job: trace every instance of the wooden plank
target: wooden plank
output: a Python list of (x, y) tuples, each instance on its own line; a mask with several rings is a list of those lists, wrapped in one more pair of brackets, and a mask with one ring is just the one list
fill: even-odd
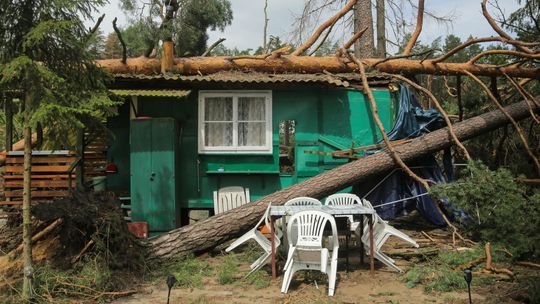
[[(0, 201), (0, 205), (22, 205), (22, 201)], [(52, 200), (32, 200), (32, 203), (48, 203), (52, 202)]]
[[(64, 197), (69, 195), (71, 191), (65, 190), (38, 191), (40, 190), (36, 191), (31, 191), (32, 197)], [(6, 191), (5, 190), (4, 195), (6, 198), (10, 197), (21, 197), (23, 193), (23, 190), (14, 190), (12, 191)]]
[[(40, 179), (68, 179), (70, 175), (66, 174), (46, 175), (41, 175), (35, 174), (31, 176), (32, 181), (33, 180)], [(2, 177), (6, 180), (21, 180), (23, 179), (23, 175), (6, 175)], [(71, 177), (75, 180), (76, 175), (72, 173)]]
[[(63, 180), (32, 180), (31, 183), (31, 187), (53, 188), (66, 188), (70, 187), (69, 180), (65, 179)], [(7, 188), (15, 188), (15, 187), (19, 188), (23, 187), (23, 181), (21, 180), (19, 181), (7, 181), (4, 183), (4, 187)], [(72, 183), (74, 186), (75, 182), (73, 179)]]
[[(32, 166), (31, 171), (32, 172), (67, 172), (70, 167), (71, 166)], [(5, 166), (5, 172), (8, 173), (21, 173), (25, 170), (23, 170), (23, 166)]]
[[(60, 157), (56, 156), (56, 157), (52, 156), (50, 157), (32, 157), (32, 164), (40, 163), (65, 163), (70, 164), (74, 162), (77, 158), (74, 156)], [(6, 164), (23, 164), (25, 158), (21, 157), (13, 157), (9, 156), (6, 160)]]

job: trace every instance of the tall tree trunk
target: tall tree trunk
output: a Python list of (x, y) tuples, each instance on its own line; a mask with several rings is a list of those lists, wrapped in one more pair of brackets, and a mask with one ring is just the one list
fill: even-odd
[(386, 58), (386, 40), (385, 17), (385, 0), (376, 0), (376, 14), (377, 20), (376, 18), (377, 38), (377, 56), (381, 58)]
[(33, 275), (32, 256), (32, 248), (31, 239), (32, 233), (31, 210), (31, 172), (32, 150), (32, 130), (30, 125), (30, 121), (33, 99), (32, 93), (26, 92), (25, 99), (24, 126), (24, 130), (23, 134), (24, 138), (23, 190), (23, 202), (22, 206), (23, 226), (23, 261), (24, 265), (23, 274), (23, 301), (26, 303), (30, 302), (32, 298), (32, 286), (31, 284)]
[(365, 0), (361, 1), (355, 5), (354, 16), (354, 32), (356, 33), (362, 30), (367, 27), (369, 29), (354, 43), (354, 53), (357, 58), (372, 58), (374, 55), (374, 39), (373, 26), (372, 9), (371, 0)]
[[(232, 210), (175, 230), (149, 241), (149, 262), (157, 262), (172, 259), (176, 257), (192, 253), (202, 252), (221, 244), (251, 228), (260, 218), (264, 212), (268, 203), (279, 205), (294, 197), (305, 196), (321, 198), (330, 194), (393, 168), (395, 164), (391, 157), (387, 152), (382, 151), (377, 153), (343, 165), (334, 169), (282, 190), (266, 196), (254, 202)], [(436, 152), (451, 146), (454, 142), (446, 127), (412, 140), (408, 143), (395, 147), (395, 151), (403, 161), (408, 162), (428, 154)], [(505, 125), (510, 121), (499, 109), (461, 122), (454, 125), (454, 131), (459, 140), (463, 141), (483, 134)], [(530, 116), (527, 103), (524, 101), (505, 108), (516, 121)], [(540, 110), (536, 107), (536, 113)]]
[(8, 96), (4, 96), (4, 100), (5, 122), (5, 151), (10, 152), (8, 151), (12, 151), (13, 141), (13, 107), (12, 98)]

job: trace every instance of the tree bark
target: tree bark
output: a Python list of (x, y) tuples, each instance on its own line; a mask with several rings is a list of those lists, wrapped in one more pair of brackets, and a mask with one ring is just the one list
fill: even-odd
[(31, 207), (31, 172), (32, 150), (32, 130), (30, 124), (30, 120), (33, 98), (31, 93), (27, 92), (25, 98), (24, 127), (24, 147), (23, 180), (23, 201), (22, 206), (23, 228), (23, 261), (24, 265), (23, 274), (23, 286), (22, 295), (24, 303), (29, 303), (32, 298), (32, 287), (31, 285), (33, 273), (32, 262), (32, 249), (31, 238), (32, 234)]
[[(237, 59), (225, 56), (215, 57), (201, 57), (175, 58), (172, 73), (182, 75), (203, 75), (232, 70), (253, 71), (271, 73), (318, 73), (325, 71), (332, 73), (344, 73), (357, 71), (356, 64), (335, 56), (322, 57), (302, 56), (291, 56), (283, 55), (276, 58), (251, 58)], [(540, 79), (540, 68), (529, 68), (513, 66), (501, 67), (490, 65), (459, 63), (434, 63), (428, 60), (394, 59), (379, 63), (383, 59), (371, 58), (361, 60), (368, 67), (376, 67), (379, 71), (394, 74), (427, 74), (450, 75), (463, 75), (465, 70), (479, 76), (502, 76), (506, 74), (511, 77)], [(160, 59), (139, 57), (127, 59), (127, 64), (122, 64), (118, 59), (98, 60), (97, 64), (114, 74), (134, 74), (155, 75), (161, 73), (161, 64)]]
[(13, 111), (12, 98), (8, 96), (4, 96), (4, 100), (5, 122), (5, 151), (8, 152), (12, 150), (13, 142)]
[(365, 1), (360, 1), (355, 5), (354, 16), (354, 31), (355, 33), (364, 29), (367, 28), (367, 31), (356, 42), (354, 46), (354, 51), (355, 57), (361, 59), (368, 58), (372, 58), (374, 55), (374, 39), (373, 28), (372, 7), (371, 0), (363, 0)]
[(386, 40), (385, 17), (385, 0), (376, 0), (376, 14), (377, 20), (376, 18), (377, 38), (377, 56), (381, 58), (386, 58)]
[[(349, 186), (391, 169), (396, 165), (393, 160), (387, 152), (382, 151), (377, 153), (346, 164), (302, 182), (264, 197), (252, 203), (169, 232), (148, 242), (148, 262), (158, 262), (168, 260), (191, 253), (203, 252), (243, 233), (254, 225), (263, 214), (268, 203), (279, 205), (294, 197), (305, 196), (321, 198)], [(395, 147), (395, 151), (403, 161), (409, 162), (428, 154), (434, 153), (452, 145), (454, 141), (445, 128), (412, 140), (408, 143)], [(454, 125), (454, 131), (459, 140), (463, 141), (483, 134), (505, 125), (509, 122), (508, 118), (498, 110), (468, 119)], [(526, 101), (507, 106), (506, 110), (516, 121), (530, 116)], [(539, 112), (540, 108), (534, 106), (535, 111)]]

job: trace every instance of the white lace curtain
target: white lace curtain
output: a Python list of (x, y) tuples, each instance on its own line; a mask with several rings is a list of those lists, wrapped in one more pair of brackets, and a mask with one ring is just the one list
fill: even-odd
[(265, 109), (265, 97), (238, 97), (238, 146), (264, 146), (266, 142), (265, 131), (266, 127), (265, 116), (266, 118)]
[(207, 97), (205, 100), (205, 114), (204, 112), (205, 120), (205, 146), (233, 146), (233, 97)]
[[(204, 118), (205, 124), (204, 128), (205, 136), (205, 146), (211, 147), (224, 146), (264, 146), (266, 143), (266, 118), (265, 97), (238, 97), (235, 103), (232, 97), (205, 97), (205, 108)], [(237, 125), (237, 144), (233, 139), (233, 134), (236, 121)], [(236, 110), (236, 115), (233, 114)]]

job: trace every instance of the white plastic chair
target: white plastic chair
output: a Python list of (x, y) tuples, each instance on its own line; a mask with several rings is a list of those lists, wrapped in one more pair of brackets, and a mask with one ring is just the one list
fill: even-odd
[[(361, 199), (357, 196), (353, 194), (347, 193), (340, 193), (334, 194), (329, 196), (325, 201), (325, 205), (330, 205), (341, 206), (352, 205), (357, 204), (362, 205)], [(355, 222), (352, 215), (336, 215), (336, 217), (347, 217), (349, 220), (351, 231), (355, 231), (360, 223), (361, 222)]]
[[(298, 197), (288, 201), (283, 205), (286, 206), (322, 206), (322, 202), (314, 198), (308, 197)], [(276, 226), (284, 228), (285, 224), (289, 221), (289, 216), (285, 216), (285, 217), (278, 219), (276, 223)], [(294, 226), (291, 234), (293, 238), (292, 239), (294, 245), (294, 241), (296, 238), (296, 229)], [(284, 239), (284, 244), (287, 248), (289, 244), (289, 239), (286, 235)]]
[[(385, 221), (375, 212), (373, 215), (373, 231), (374, 257), (384, 264), (397, 271), (402, 272), (400, 268), (396, 266), (394, 260), (382, 252), (382, 248), (384, 244), (390, 236), (395, 236), (410, 244), (414, 247), (418, 248), (420, 246), (412, 238), (390, 225)], [(365, 223), (363, 229), (362, 242), (367, 253), (369, 253), (370, 246), (369, 237), (369, 223)], [(375, 210), (370, 202), (364, 199), (360, 202), (366, 207)]]
[[(333, 297), (335, 289), (339, 243), (337, 236), (337, 229), (335, 219), (330, 215), (320, 211), (303, 211), (292, 215), (287, 227), (287, 235), (291, 240), (292, 236), (291, 233), (294, 225), (298, 226), (298, 234), (296, 240), (296, 245), (289, 245), (288, 257), (284, 267), (285, 271), (281, 291), (283, 293), (287, 293), (292, 278), (295, 272), (299, 270), (318, 270), (328, 275), (328, 295)], [(332, 240), (331, 253), (328, 248), (323, 247), (323, 234), (327, 223), (330, 223), (332, 230)]]
[(234, 186), (232, 187), (228, 187), (222, 188), (217, 191), (214, 191), (213, 195), (214, 197), (214, 214), (222, 213), (241, 206), (250, 202), (250, 198), (249, 189), (247, 188), (244, 189), (243, 187)]
[[(259, 227), (261, 226), (264, 220), (265, 225), (270, 232), (270, 225), (268, 220), (271, 207), (271, 203), (269, 203), (267, 208), (263, 216), (259, 221), (253, 228), (230, 244), (225, 250), (227, 252), (231, 251), (240, 245), (252, 239), (256, 241), (263, 249), (266, 252), (251, 264), (251, 270), (246, 277), (258, 270), (267, 263), (271, 261), (271, 242), (264, 234), (259, 231)], [(283, 234), (281, 230), (277, 227), (274, 227), (274, 238), (275, 248), (277, 249), (280, 244), (280, 240)]]
[(322, 204), (320, 201), (314, 198), (308, 197), (298, 197), (288, 201), (283, 205), (288, 206), (321, 206)]

